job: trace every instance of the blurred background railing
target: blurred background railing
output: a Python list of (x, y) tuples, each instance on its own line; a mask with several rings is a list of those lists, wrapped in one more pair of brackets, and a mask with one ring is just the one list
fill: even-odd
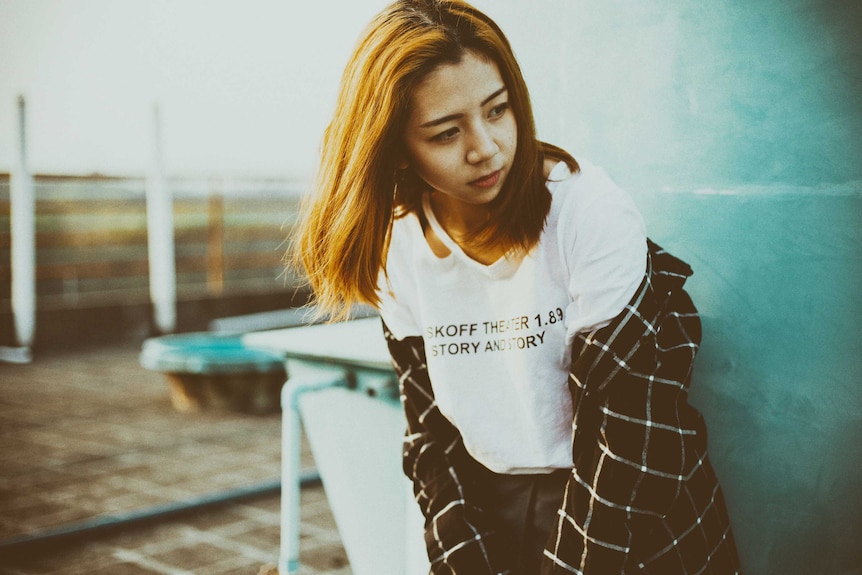
[[(296, 217), (302, 182), (286, 179), (193, 178), (187, 177), (168, 180), (173, 198), (177, 304), (180, 312), (192, 302), (222, 302), (221, 309), (207, 313), (195, 305), (197, 318), (180, 322), (179, 329), (199, 327), (209, 316), (287, 306), (299, 283), (295, 277), (285, 271), (282, 262), (288, 235)], [(110, 315), (107, 310), (120, 306), (131, 308), (149, 305), (149, 280), (145, 178), (135, 177), (35, 175), (34, 182), (36, 201), (36, 316), (73, 317), (75, 311), (91, 310), (89, 315)], [(10, 175), (0, 174), (0, 327), (0, 345), (12, 344), (10, 192)], [(37, 338), (64, 339), (50, 329), (49, 322), (37, 320)], [(127, 322), (126, 329), (136, 332), (146, 329), (141, 318)], [(64, 332), (77, 331), (66, 321)], [(104, 329), (110, 321), (99, 322)]]

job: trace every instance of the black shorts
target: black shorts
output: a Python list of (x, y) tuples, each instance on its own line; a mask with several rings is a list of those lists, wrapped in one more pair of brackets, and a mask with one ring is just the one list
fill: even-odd
[(550, 533), (558, 517), (557, 512), (561, 505), (567, 480), (571, 473), (570, 469), (561, 469), (548, 474), (512, 475), (487, 472), (482, 474), (477, 492), (479, 506), (485, 510), (502, 540), (502, 549), (509, 554), (507, 563), (513, 566), (512, 575), (538, 575), (541, 558)]

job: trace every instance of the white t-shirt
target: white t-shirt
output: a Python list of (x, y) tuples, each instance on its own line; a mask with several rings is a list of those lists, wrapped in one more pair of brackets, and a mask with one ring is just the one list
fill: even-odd
[(487, 266), (469, 258), (443, 230), (426, 199), (424, 208), (429, 224), (452, 253), (442, 259), (434, 254), (426, 240), (418, 217), (414, 213), (394, 221), (387, 263), (388, 286), (381, 280), (381, 316), (395, 337), (423, 336), (429, 374), (439, 409), (460, 432), (469, 454), (496, 473), (539, 473), (572, 466), (571, 444), (573, 411), (567, 384), (572, 338), (579, 332), (603, 325), (619, 314), (637, 290), (645, 269), (647, 244), (643, 221), (633, 201), (598, 167), (580, 161), (581, 172), (573, 175), (562, 161), (554, 167), (547, 181), (553, 200), (540, 241), (529, 254), (519, 259), (505, 257)]

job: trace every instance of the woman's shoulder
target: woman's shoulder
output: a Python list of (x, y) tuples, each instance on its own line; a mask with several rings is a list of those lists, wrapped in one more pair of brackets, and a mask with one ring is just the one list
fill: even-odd
[(615, 229), (621, 225), (642, 226), (642, 217), (632, 197), (614, 182), (605, 170), (589, 161), (578, 159), (580, 170), (574, 173), (562, 161), (554, 166), (549, 174), (548, 187), (552, 195), (552, 206), (548, 221), (555, 227), (559, 226), (561, 235), (573, 240), (577, 233), (588, 230), (592, 233), (602, 233), (602, 229)]
[(406, 214), (395, 216), (392, 223), (391, 233), (389, 245), (390, 253), (394, 252), (408, 253), (415, 249), (417, 241), (421, 234), (421, 224), (417, 215), (414, 211)]
[(571, 209), (578, 209), (597, 201), (618, 200), (627, 196), (624, 191), (620, 189), (602, 168), (597, 166), (588, 160), (578, 158), (578, 169), (574, 171), (563, 161), (551, 161), (552, 165), (545, 168), (547, 172), (547, 185), (553, 197), (553, 202), (563, 209), (564, 205)]
[(543, 162), (543, 174), (545, 181), (549, 180), (551, 173), (555, 167), (559, 164), (565, 162), (552, 158), (545, 158)]

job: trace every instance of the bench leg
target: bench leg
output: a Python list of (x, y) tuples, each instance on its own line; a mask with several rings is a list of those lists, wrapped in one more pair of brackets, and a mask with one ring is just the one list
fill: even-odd
[(298, 573), (300, 565), (299, 554), (300, 527), (301, 441), (301, 420), (298, 401), (302, 394), (339, 386), (348, 386), (347, 376), (342, 370), (324, 369), (305, 369), (290, 365), (291, 378), (284, 385), (281, 392), (282, 422), (281, 505), (279, 575), (293, 575)]

